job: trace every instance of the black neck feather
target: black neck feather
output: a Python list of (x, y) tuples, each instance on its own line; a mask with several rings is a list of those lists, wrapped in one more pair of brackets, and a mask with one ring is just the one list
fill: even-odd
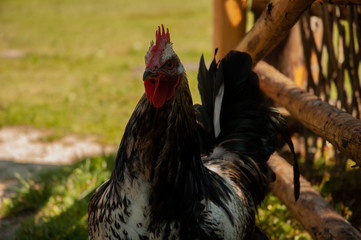
[(126, 173), (133, 179), (142, 175), (152, 184), (152, 190), (150, 194), (150, 201), (152, 221), (155, 225), (173, 221), (186, 222), (188, 226), (192, 226), (191, 222), (195, 220), (204, 207), (200, 203), (201, 199), (210, 200), (221, 206), (227, 196), (229, 191), (220, 178), (203, 166), (201, 159), (197, 131), (196, 119), (187, 81), (184, 76), (176, 91), (175, 96), (162, 107), (157, 109), (150, 105), (145, 96), (140, 100), (127, 126), (119, 149), (115, 168), (111, 178), (118, 181), (123, 181)]

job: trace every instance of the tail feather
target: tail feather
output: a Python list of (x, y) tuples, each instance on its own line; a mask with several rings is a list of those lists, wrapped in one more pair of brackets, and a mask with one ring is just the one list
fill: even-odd
[(289, 134), (288, 131), (287, 123), (280, 113), (279, 113), (277, 109), (275, 109), (275, 110), (270, 116), (272, 125), (276, 131), (280, 134), (283, 140), (288, 146), (293, 156), (293, 161), (294, 161), (293, 165), (294, 179), (293, 178), (294, 186), (294, 196), (296, 201), (298, 200), (300, 193), (300, 180), (299, 182), (300, 175), (298, 162), (297, 157), (295, 153), (293, 144)]
[[(239, 169), (243, 168), (244, 164), (248, 165), (247, 161), (252, 161), (256, 164), (255, 171), (248, 171), (249, 177), (260, 180), (260, 193), (255, 202), (260, 202), (264, 193), (265, 179), (274, 177), (273, 173), (266, 163), (270, 156), (275, 151), (277, 144), (277, 134), (281, 134), (292, 150), (293, 146), (287, 131), (287, 125), (277, 110), (269, 105), (259, 87), (259, 81), (257, 75), (251, 71), (252, 63), (251, 57), (246, 53), (232, 51), (217, 64), (213, 59), (208, 71), (205, 65), (203, 55), (201, 59), (198, 77), (198, 86), (202, 101), (202, 105), (195, 106), (197, 120), (199, 127), (201, 150), (203, 154), (209, 155), (214, 148), (219, 146), (230, 152), (237, 153), (244, 163), (240, 164)], [(295, 182), (295, 194), (297, 187)], [(255, 174), (260, 176), (250, 176)]]
[[(257, 75), (251, 71), (252, 61), (248, 54), (239, 52), (232, 51), (219, 63), (218, 69), (214, 59), (211, 64), (209, 70), (206, 69), (202, 56), (201, 60), (198, 78), (199, 84), (198, 86), (202, 102), (202, 106), (196, 106), (197, 121), (202, 124), (203, 128), (208, 134), (212, 135), (214, 146), (222, 146), (228, 150), (251, 156), (258, 162), (265, 162), (275, 149), (275, 134), (269, 120), (268, 112), (274, 110), (265, 104), (263, 95), (259, 88)], [(219, 124), (220, 132), (215, 131), (217, 128), (216, 124)], [(219, 94), (223, 89), (225, 94)], [(217, 99), (217, 97), (222, 96), (222, 99)], [(220, 102), (221, 107), (217, 108)]]
[[(199, 91), (201, 94), (202, 105), (204, 109), (205, 109), (209, 116), (213, 116), (214, 105), (214, 101), (216, 96), (223, 81), (223, 80), (222, 76), (220, 76), (216, 77), (217, 69), (217, 65), (215, 61), (216, 60), (213, 60), (210, 66), (209, 70), (207, 70), (204, 59), (203, 54), (201, 57), (198, 75), (198, 85)], [(212, 82), (210, 84), (209, 81), (211, 78)], [(217, 51), (216, 49), (215, 53), (216, 55)]]

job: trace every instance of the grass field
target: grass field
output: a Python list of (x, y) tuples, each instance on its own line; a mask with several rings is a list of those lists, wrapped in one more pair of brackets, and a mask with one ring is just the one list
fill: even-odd
[[(203, 52), (209, 61), (212, 57), (212, 44), (211, 7), (208, 1), (186, 1), (182, 2), (158, 1), (122, 1), (108, 0), (104, 1), (66, 0), (61, 1), (21, 0), (3, 0), (0, 4), (0, 53), (13, 49), (21, 51), (25, 56), (17, 58), (1, 57), (0, 62), (0, 126), (19, 124), (27, 124), (41, 128), (45, 127), (55, 129), (55, 135), (71, 132), (82, 134), (96, 133), (107, 143), (114, 143), (118, 142), (127, 120), (143, 91), (141, 76), (144, 68), (144, 56), (159, 24), (163, 24), (170, 29), (172, 41), (183, 63), (197, 63)], [(193, 93), (196, 93), (196, 71), (189, 71), (189, 76)]]
[[(117, 144), (120, 140), (126, 123), (138, 100), (143, 93), (142, 72), (144, 68), (144, 57), (158, 25), (162, 24), (170, 28), (171, 36), (175, 49), (183, 63), (197, 64), (202, 53), (208, 62), (212, 59), (212, 15), (211, 2), (204, 0), (165, 1), (67, 0), (1, 0), (0, 8), (0, 126), (24, 124), (53, 130), (54, 134), (49, 140), (71, 133), (80, 134), (97, 134), (102, 142), (109, 144)], [(100, 158), (85, 159), (77, 164), (42, 174), (39, 178), (22, 179), (22, 185), (13, 199), (8, 199), (1, 213), (7, 216), (15, 216), (25, 213), (32, 213), (32, 217), (25, 221), (17, 234), (18, 239), (87, 239), (87, 203), (96, 186), (109, 177), (115, 156), (105, 156)], [(270, 196), (263, 206), (259, 214), (259, 220), (273, 239), (310, 239), (274, 196)], [(195, 102), (199, 102), (196, 86), (196, 70), (190, 70), (188, 76)], [(8, 53), (14, 50), (21, 54), (15, 57)]]

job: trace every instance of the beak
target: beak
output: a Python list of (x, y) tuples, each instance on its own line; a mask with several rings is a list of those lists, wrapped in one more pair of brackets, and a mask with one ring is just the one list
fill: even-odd
[(154, 72), (153, 72), (149, 69), (147, 68), (144, 72), (143, 77), (143, 81), (145, 81), (152, 78), (156, 77), (158, 74)]

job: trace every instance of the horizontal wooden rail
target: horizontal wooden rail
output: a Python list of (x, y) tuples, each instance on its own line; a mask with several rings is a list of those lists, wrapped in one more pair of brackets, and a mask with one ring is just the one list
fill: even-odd
[[(337, 5), (341, 6), (341, 12), (339, 18), (347, 20), (348, 14), (349, 14), (346, 7), (345, 9), (343, 6), (348, 5), (361, 5), (361, 0), (317, 0), (312, 4), (310, 13), (312, 16), (316, 16), (321, 17), (322, 15), (320, 6), (327, 4)], [(267, 8), (267, 6), (270, 2), (270, 0), (253, 0), (251, 9), (256, 15), (257, 16), (263, 11)]]
[(253, 27), (245, 36), (237, 46), (235, 50), (249, 53), (251, 55), (254, 65), (263, 58), (287, 36), (290, 30), (298, 20), (301, 15), (304, 11), (312, 6), (312, 4), (320, 3), (351, 4), (361, 5), (361, 0), (317, 0), (319, 1), (311, 0), (271, 0), (266, 4), (262, 13)]
[(269, 2), (253, 27), (245, 36), (241, 41), (236, 48), (236, 50), (246, 52), (251, 55), (254, 65), (263, 58), (286, 37), (290, 30), (298, 20), (301, 15), (306, 9), (310, 7), (315, 0), (295, 0), (291, 1), (287, 0), (273, 0)]
[(361, 5), (361, 0), (317, 0), (316, 3), (324, 3), (340, 5)]
[(311, 93), (299, 88), (296, 84), (273, 67), (262, 61), (258, 63), (254, 69), (259, 76), (261, 88), (267, 96), (271, 98), (278, 104), (284, 107), (297, 119), (305, 126), (309, 129), (327, 140), (335, 146), (342, 152), (361, 166), (361, 121), (353, 117), (349, 114), (330, 105), (317, 97)]
[(292, 166), (285, 161), (284, 159), (277, 155), (273, 155), (268, 162), (269, 165), (276, 174), (276, 180), (271, 186), (272, 191), (287, 207), (294, 217), (300, 221), (300, 222), (313, 238), (319, 240), (327, 240), (331, 239), (336, 240), (361, 240), (361, 233), (356, 229), (346, 220), (333, 209), (322, 197), (319, 192), (312, 188), (311, 184), (302, 177), (300, 178), (301, 188), (300, 196), (296, 204), (293, 195), (293, 173)]
[[(319, 4), (327, 4), (344, 5), (361, 5), (361, 0), (316, 0), (312, 5), (312, 7)], [(256, 11), (262, 10), (266, 7), (269, 2), (270, 4), (270, 0), (253, 0), (252, 6), (252, 10), (258, 10)]]

